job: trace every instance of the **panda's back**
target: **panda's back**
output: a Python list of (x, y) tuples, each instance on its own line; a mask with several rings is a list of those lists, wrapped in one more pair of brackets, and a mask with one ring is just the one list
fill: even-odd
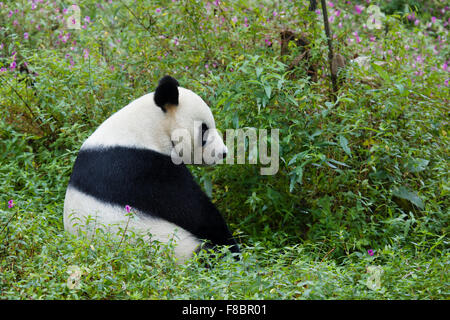
[[(68, 189), (83, 194), (92, 199), (105, 205), (104, 210), (110, 207), (121, 208), (125, 217), (125, 208), (127, 204), (150, 220), (157, 221), (166, 221), (181, 228), (199, 239), (207, 239), (216, 244), (234, 244), (228, 240), (232, 238), (221, 215), (200, 188), (185, 165), (183, 164), (178, 165), (173, 163), (170, 157), (152, 150), (120, 146), (112, 146), (110, 147), (85, 148), (81, 149), (75, 162)], [(97, 212), (96, 216), (108, 215), (108, 212)], [(79, 203), (85, 211), (86, 204)], [(72, 200), (71, 209), (75, 210), (74, 205)]]

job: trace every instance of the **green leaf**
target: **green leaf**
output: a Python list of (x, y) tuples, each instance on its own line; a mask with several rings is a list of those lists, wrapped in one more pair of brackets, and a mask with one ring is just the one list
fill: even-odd
[(271, 95), (271, 88), (268, 84), (267, 86), (264, 86), (264, 89), (266, 94), (269, 99), (270, 99)]
[(393, 191), (393, 195), (399, 198), (407, 200), (418, 207), (419, 208), (423, 210), (424, 206), (423, 202), (416, 192), (410, 191), (406, 188), (402, 186)]
[(410, 172), (413, 173), (420, 172), (425, 170), (429, 163), (429, 160), (427, 160), (418, 158), (416, 159), (410, 159), (405, 165), (406, 169)]
[(346, 154), (350, 156), (351, 158), (351, 151), (349, 147), (348, 146), (348, 141), (343, 135), (339, 136), (339, 143), (342, 148)]
[(256, 67), (256, 74), (257, 78), (259, 78), (263, 70), (263, 68), (261, 67)]
[(205, 176), (204, 179), (204, 184), (205, 192), (209, 198), (212, 198), (212, 182), (209, 176)]
[(371, 64), (373, 68), (382, 78), (386, 83), (390, 83), (391, 82), (391, 78), (388, 72), (384, 70), (384, 68), (379, 65), (378, 65), (374, 63)]
[(239, 127), (239, 116), (236, 112), (233, 117), (233, 118), (232, 122), (235, 129), (238, 129)]

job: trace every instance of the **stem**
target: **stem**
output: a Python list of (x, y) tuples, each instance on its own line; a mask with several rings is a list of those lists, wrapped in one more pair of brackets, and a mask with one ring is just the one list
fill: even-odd
[(333, 51), (332, 43), (332, 39), (330, 33), (330, 29), (328, 21), (328, 17), (326, 5), (325, 0), (321, 0), (323, 17), (328, 46), (329, 52), (329, 65), (331, 78), (332, 86), (332, 95), (335, 102), (338, 89), (337, 86), (337, 82), (336, 75), (333, 74), (332, 69), (332, 62), (334, 54)]
[(124, 230), (123, 234), (119, 243), (117, 249), (119, 249), (123, 241), (128, 228), (129, 223), (131, 218), (131, 216), (129, 216), (127, 222), (127, 223)]
[(33, 120), (37, 122), (40, 127), (43, 127), (43, 123), (40, 118), (36, 117), (36, 116), (32, 110), (31, 106), (28, 103), (19, 93), (12, 85), (10, 85), (8, 81), (2, 76), (0, 76), (4, 81), (14, 92), (24, 104), (33, 118)]

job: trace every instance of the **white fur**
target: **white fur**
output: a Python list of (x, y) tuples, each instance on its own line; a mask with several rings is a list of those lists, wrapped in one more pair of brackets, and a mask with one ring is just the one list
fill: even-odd
[[(104, 146), (125, 146), (143, 148), (157, 151), (166, 155), (170, 155), (172, 150), (171, 133), (177, 129), (186, 129), (189, 133), (191, 137), (191, 146), (198, 145), (201, 149), (201, 142), (194, 144), (193, 140), (199, 138), (195, 135), (194, 128), (194, 122), (200, 123), (204, 122), (210, 130), (211, 134), (208, 134), (208, 139), (207, 144), (210, 148), (214, 148), (216, 154), (226, 153), (227, 149), (222, 139), (217, 132), (214, 119), (211, 110), (207, 105), (198, 95), (187, 89), (179, 87), (179, 106), (169, 107), (165, 114), (154, 102), (153, 97), (154, 93), (150, 93), (135, 100), (125, 107), (118, 111), (101, 124), (89, 138), (83, 143), (82, 148), (86, 148)], [(220, 161), (217, 157), (216, 162)]]
[[(135, 100), (114, 114), (101, 124), (95, 131), (83, 144), (81, 149), (85, 149), (112, 146), (123, 146), (150, 149), (170, 156), (172, 147), (171, 134), (175, 129), (186, 129), (191, 134), (192, 140), (196, 138), (194, 134), (194, 122), (204, 122), (210, 130), (216, 128), (212, 112), (206, 104), (198, 95), (187, 89), (179, 87), (179, 106), (169, 106), (166, 113), (154, 103), (153, 93), (147, 94)], [(175, 256), (180, 263), (186, 260), (198, 246), (200, 242), (194, 235), (178, 226), (164, 220), (152, 217), (141, 212), (136, 212), (135, 218), (129, 219), (125, 214), (125, 208), (105, 203), (96, 199), (73, 188), (69, 187), (66, 192), (64, 207), (64, 229), (73, 234), (78, 234), (80, 230), (84, 230), (88, 235), (92, 235), (96, 228), (105, 228), (113, 234), (117, 234), (120, 228), (124, 229), (128, 222), (128, 230), (142, 233), (146, 239), (150, 241), (147, 233), (152, 234), (152, 239), (165, 243), (173, 239), (175, 243)], [(214, 148), (217, 154), (227, 151), (222, 139), (215, 130), (211, 130), (205, 147)], [(87, 226), (86, 220), (93, 219)]]
[(125, 216), (125, 208), (115, 205), (107, 204), (96, 199), (73, 188), (69, 187), (67, 190), (64, 205), (64, 222), (65, 230), (73, 234), (79, 235), (80, 231), (84, 231), (88, 237), (92, 237), (97, 229), (102, 229), (106, 231), (110, 234), (121, 238), (125, 229), (129, 232), (133, 232), (142, 236), (144, 240), (150, 241), (149, 233), (152, 239), (163, 243), (174, 242), (174, 253), (178, 263), (182, 263), (191, 257), (192, 253), (201, 243), (194, 235), (178, 226), (164, 220), (149, 216), (132, 208), (132, 218)]

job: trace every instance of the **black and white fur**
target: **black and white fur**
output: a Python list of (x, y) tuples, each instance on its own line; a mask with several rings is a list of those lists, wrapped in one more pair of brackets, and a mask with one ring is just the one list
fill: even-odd
[[(82, 231), (91, 236), (95, 234), (95, 229), (101, 227), (114, 234), (126, 227), (134, 232), (141, 232), (147, 241), (156, 240), (165, 243), (172, 240), (175, 244), (175, 256), (180, 263), (186, 260), (198, 249), (204, 240), (208, 240), (212, 245), (231, 245), (231, 252), (239, 252), (238, 246), (231, 234), (221, 214), (202, 191), (184, 164), (175, 165), (171, 158), (172, 145), (171, 134), (176, 129), (187, 129), (191, 134), (192, 140), (201, 139), (195, 145), (201, 148), (207, 145), (215, 150), (219, 160), (228, 151), (216, 129), (212, 111), (198, 95), (187, 89), (178, 86), (178, 82), (170, 76), (165, 76), (160, 81), (154, 93), (150, 93), (139, 98), (117, 112), (100, 125), (97, 129), (83, 144), (77, 157), (66, 193), (64, 208), (64, 226), (68, 232), (76, 234)], [(202, 128), (194, 128), (194, 122), (202, 124), (203, 129), (208, 128), (207, 141), (201, 144), (202, 137), (194, 134)], [(131, 206), (134, 216), (130, 219), (126, 214), (125, 205)]]

